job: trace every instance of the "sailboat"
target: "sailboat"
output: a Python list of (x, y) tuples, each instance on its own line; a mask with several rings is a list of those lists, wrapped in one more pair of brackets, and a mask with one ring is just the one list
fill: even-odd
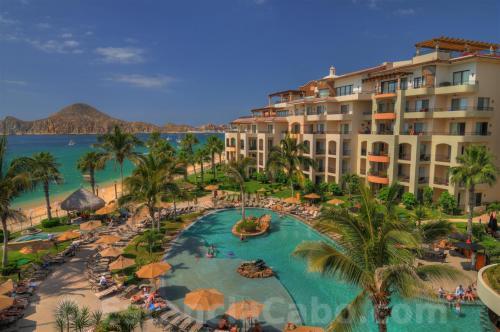
[(68, 143), (68, 146), (74, 146), (76, 144), (74, 140), (70, 140)]

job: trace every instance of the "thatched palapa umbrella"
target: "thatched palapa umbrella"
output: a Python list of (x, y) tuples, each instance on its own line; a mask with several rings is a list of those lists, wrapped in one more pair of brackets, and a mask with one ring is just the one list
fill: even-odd
[(93, 220), (80, 224), (80, 230), (89, 231), (91, 231), (98, 228), (102, 226), (102, 222), (99, 220)]
[(95, 195), (91, 192), (85, 189), (81, 188), (74, 192), (61, 202), (61, 209), (68, 211), (94, 211), (99, 209), (105, 206), (105, 201), (101, 198)]
[(115, 261), (110, 264), (109, 265), (109, 269), (112, 270), (121, 270), (135, 265), (135, 261), (133, 259), (127, 258), (123, 256), (119, 256)]

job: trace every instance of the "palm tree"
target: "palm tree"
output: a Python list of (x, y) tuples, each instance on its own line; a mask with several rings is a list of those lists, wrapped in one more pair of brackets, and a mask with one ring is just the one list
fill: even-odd
[(15, 165), (17, 161), (13, 161), (9, 164), (5, 166), (7, 147), (7, 136), (3, 134), (0, 138), (0, 219), (2, 224), (3, 238), (2, 268), (5, 268), (8, 263), (8, 246), (7, 246), (9, 234), (7, 224), (8, 219), (21, 221), (25, 219), (24, 215), (11, 207), (13, 200), (30, 187), (30, 182), (28, 174), (23, 172), (18, 172)]
[(215, 155), (215, 154), (219, 154), (219, 161), (220, 163), (221, 159), (220, 155), (224, 149), (224, 143), (217, 135), (213, 135), (208, 137), (207, 141), (206, 146), (211, 156), (211, 166), (213, 175), (213, 179), (216, 179)]
[(193, 169), (193, 172), (196, 179), (196, 159), (194, 153), (194, 149), (195, 145), (199, 143), (199, 141), (197, 137), (192, 133), (187, 133), (183, 138), (180, 143), (180, 150), (184, 152), (186, 159), (187, 163), (192, 165)]
[[(138, 164), (131, 176), (125, 180), (128, 194), (121, 196), (120, 203), (131, 203), (129, 202), (139, 203), (138, 209), (145, 205), (152, 220), (153, 220), (152, 227), (154, 230), (155, 222), (155, 210), (158, 203), (169, 194), (169, 189), (174, 183), (174, 178), (176, 169), (175, 160), (172, 158), (164, 158), (151, 153), (138, 159)], [(159, 228), (159, 220), (158, 222), (158, 230)]]
[(272, 148), (269, 154), (267, 167), (269, 172), (274, 173), (278, 171), (284, 171), (287, 176), (290, 183), (292, 197), (294, 194), (294, 179), (297, 178), (301, 184), (304, 182), (305, 176), (302, 170), (302, 167), (311, 167), (315, 168), (315, 164), (314, 160), (307, 156), (304, 156), (303, 153), (307, 152), (307, 146), (303, 143), (298, 143), (297, 140), (287, 135), (280, 143), (280, 145)]
[(347, 173), (343, 175), (342, 176), (341, 181), (343, 189), (347, 191), (348, 197), (350, 201), (352, 197), (352, 194), (356, 192), (357, 188), (359, 187), (360, 179), (358, 175), (354, 174)]
[(147, 141), (146, 140), (146, 145), (148, 148), (150, 153), (156, 154), (158, 155), (162, 155), (165, 157), (170, 157), (174, 155), (175, 153), (175, 148), (166, 140), (162, 138), (160, 133), (158, 132), (154, 132), (152, 133), (151, 133)]
[(138, 327), (142, 330), (143, 325), (147, 317), (146, 313), (140, 308), (132, 306), (129, 306), (125, 311), (117, 312), (110, 313), (102, 323), (103, 329), (105, 331), (128, 332), (132, 332)]
[(78, 160), (77, 165), (77, 169), (83, 173), (89, 173), (89, 179), (93, 194), (96, 195), (95, 186), (95, 171), (100, 170), (104, 170), (106, 162), (105, 158), (105, 154), (101, 152), (91, 151), (86, 153)]
[(233, 181), (240, 187), (241, 203), (241, 208), (242, 220), (246, 220), (245, 211), (245, 182), (246, 176), (248, 169), (251, 165), (255, 164), (255, 160), (251, 158), (246, 157), (239, 160), (235, 160), (225, 164), (225, 171), (226, 175), (229, 179)]
[(206, 147), (202, 147), (196, 150), (194, 155), (196, 162), (200, 164), (200, 177), (202, 187), (204, 183), (204, 164), (208, 161), (210, 160), (210, 153)]
[(63, 177), (59, 170), (60, 165), (52, 154), (47, 152), (34, 153), (32, 157), (22, 157), (17, 159), (15, 163), (17, 168), (25, 172), (30, 174), (31, 180), (34, 186), (39, 184), (42, 185), (46, 201), (47, 219), (52, 219), (50, 199), (50, 184), (53, 183), (59, 184), (63, 182)]
[(135, 149), (138, 146), (142, 145), (142, 142), (135, 136), (129, 133), (124, 133), (119, 126), (115, 126), (113, 132), (98, 136), (97, 140), (98, 142), (95, 146), (104, 150), (105, 155), (104, 159), (109, 160), (114, 159), (120, 168), (120, 173), (122, 192), (122, 196), (124, 191), (123, 163), (128, 159), (133, 162), (137, 161), (140, 155)]
[(102, 311), (95, 311), (91, 312), (88, 307), (84, 306), (80, 308), (76, 302), (72, 300), (63, 300), (58, 305), (54, 314), (57, 330), (61, 332), (68, 332), (72, 331), (81, 332), (93, 327), (94, 331), (102, 322)]
[(450, 167), (451, 181), (457, 185), (463, 184), (468, 196), (468, 209), (467, 232), (468, 236), (472, 237), (472, 226), (473, 210), (475, 203), (475, 187), (480, 184), (486, 184), (491, 186), (496, 182), (497, 178), (498, 170), (493, 161), (493, 155), (487, 150), (485, 146), (473, 145), (467, 147), (462, 155), (456, 158), (460, 165), (455, 167)]
[(294, 255), (306, 259), (310, 271), (337, 277), (358, 287), (360, 291), (329, 325), (328, 331), (353, 331), (362, 318), (366, 315), (366, 304), (371, 301), (375, 315), (375, 319), (380, 331), (387, 331), (387, 321), (391, 314), (390, 302), (392, 292), (404, 297), (410, 297), (422, 294), (433, 297), (433, 293), (422, 278), (429, 280), (454, 279), (459, 272), (445, 265), (431, 265), (417, 266), (414, 251), (419, 249), (420, 243), (417, 237), (406, 229), (406, 227), (395, 214), (388, 212), (385, 206), (379, 204), (367, 187), (359, 186), (361, 205), (359, 213), (355, 214), (346, 209), (327, 209), (317, 227), (320, 231), (328, 234), (332, 232), (339, 235), (338, 242), (340, 248), (327, 241), (311, 242), (304, 242), (295, 249)]

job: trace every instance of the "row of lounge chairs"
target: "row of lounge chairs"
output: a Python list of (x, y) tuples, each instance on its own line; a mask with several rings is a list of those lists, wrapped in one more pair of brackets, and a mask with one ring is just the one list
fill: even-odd
[(162, 328), (163, 331), (175, 331), (198, 332), (203, 329), (203, 324), (195, 320), (190, 316), (186, 314), (181, 312), (172, 306), (167, 306), (162, 312), (158, 314), (154, 321), (154, 325), (158, 328)]

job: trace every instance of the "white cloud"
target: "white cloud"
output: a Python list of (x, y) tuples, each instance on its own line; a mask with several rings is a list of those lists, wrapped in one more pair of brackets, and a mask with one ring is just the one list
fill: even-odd
[(119, 63), (123, 64), (140, 63), (144, 62), (144, 50), (139, 48), (125, 47), (101, 47), (103, 48), (98, 48), (94, 51), (100, 55), (103, 62), (110, 63)]
[(61, 38), (68, 39), (73, 37), (74, 36), (70, 33), (63, 33), (62, 35), (61, 33)]
[(45, 52), (50, 53), (60, 53), (64, 54), (69, 53), (78, 54), (84, 52), (79, 48), (80, 44), (77, 40), (50, 40), (46, 41), (34, 40), (27, 40), (31, 45)]
[(415, 14), (415, 9), (411, 8), (400, 8), (394, 11), (395, 16), (396, 15), (401, 16), (410, 16)]
[(13, 25), (18, 23), (18, 21), (14, 19), (9, 18), (1, 14), (0, 15), (0, 24), (7, 25)]
[(93, 34), (93, 32), (91, 31), (86, 31), (84, 35), (87, 36), (92, 36)]
[(139, 74), (130, 74), (128, 75), (117, 75), (111, 78), (108, 78), (107, 80), (120, 83), (123, 83), (131, 86), (143, 88), (160, 88), (166, 86), (174, 81), (174, 78), (169, 76), (161, 75), (148, 76)]
[(51, 25), (50, 24), (45, 22), (41, 22), (41, 23), (36, 24), (36, 27), (40, 29), (50, 29), (51, 27)]
[(0, 82), (7, 84), (14, 85), (23, 86), (27, 85), (27, 83), (26, 81), (18, 80), (1, 80)]

